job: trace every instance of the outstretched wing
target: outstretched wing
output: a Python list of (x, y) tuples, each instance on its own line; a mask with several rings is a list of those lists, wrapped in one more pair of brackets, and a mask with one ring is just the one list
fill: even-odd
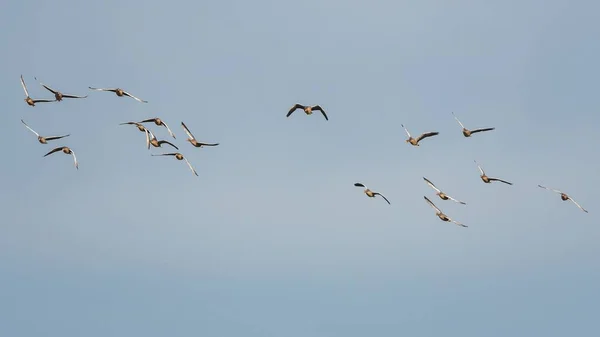
[(169, 127), (163, 120), (162, 123), (167, 129), (170, 135), (175, 139), (176, 139), (175, 135), (174, 134)]
[(496, 178), (492, 178), (488, 177), (490, 181), (498, 181), (506, 184), (513, 185), (513, 184), (507, 181), (500, 179)]
[(452, 197), (448, 195), (446, 195), (449, 199), (456, 202), (461, 204), (466, 205), (466, 203), (462, 201), (455, 199)]
[(424, 198), (428, 204), (438, 212), (442, 213), (440, 209), (434, 204), (425, 196), (424, 197)]
[(546, 187), (538, 184), (538, 187), (548, 190), (561, 194), (564, 193), (558, 190)]
[(21, 79), (20, 77), (21, 84), (25, 93), (28, 98), (29, 96), (28, 91), (26, 86), (22, 75), (21, 74)]
[(495, 130), (495, 128), (493, 127), (489, 128), (483, 128), (472, 130), (471, 133), (475, 133), (488, 131)]
[(146, 140), (147, 148), (150, 149), (150, 133), (149, 129), (145, 128)]
[(401, 125), (404, 129), (409, 138), (412, 136), (410, 134), (406, 127), (402, 124)]
[(56, 152), (61, 151), (62, 151), (63, 147), (57, 147), (50, 151), (46, 154), (43, 156), (45, 157)]
[(195, 138), (184, 123), (185, 122), (181, 122), (181, 124), (184, 130), (190, 139), (195, 139)]
[(387, 203), (391, 205), (389, 201), (383, 194), (376, 192), (372, 194), (377, 195), (378, 195), (382, 197)]
[(439, 132), (429, 132), (421, 134), (417, 139), (416, 138), (417, 142), (425, 138), (431, 137), (439, 134)]
[(100, 88), (88, 87), (89, 89), (99, 91), (107, 91), (116, 92), (117, 89), (115, 88)]
[(161, 154), (151, 154), (151, 156), (175, 156), (178, 154), (176, 153), (165, 153)]
[(46, 140), (54, 140), (64, 138), (70, 136), (70, 134), (65, 135), (59, 136), (46, 137)]
[(569, 197), (569, 201), (570, 200), (579, 208), (583, 211), (587, 213), (589, 213), (588, 211), (581, 206), (574, 200), (572, 199), (574, 198)]
[(28, 129), (39, 137), (39, 134), (27, 125), (23, 120), (22, 118), (21, 121), (26, 127)]
[(71, 148), (71, 155), (72, 155), (74, 160), (74, 164), (77, 170), (78, 168), (78, 162), (74, 151)]
[(485, 175), (485, 173), (483, 169), (481, 167), (477, 162), (475, 159), (474, 161), (478, 167), (479, 171), (480, 171), (481, 175)]
[(198, 173), (196, 171), (187, 159), (185, 156), (184, 159), (186, 162), (188, 166), (195, 175), (198, 176)]
[(158, 145), (167, 144), (173, 147), (178, 150), (178, 147), (171, 143), (165, 140), (162, 140), (158, 142), (160, 144)]
[(328, 117), (325, 112), (320, 105), (316, 105), (312, 107), (312, 110), (319, 111), (322, 113), (326, 120), (328, 120)]
[(354, 186), (359, 187), (367, 188), (366, 187), (364, 184), (360, 183), (355, 183)]
[(36, 99), (32, 101), (35, 103), (46, 102), (53, 102), (57, 100), (55, 99)]
[(459, 226), (467, 228), (465, 227), (469, 227), (468, 226), (454, 220), (450, 218), (448, 218), (449, 220)]
[(462, 128), (466, 128), (464, 126), (460, 121), (455, 115), (453, 111), (452, 113), (455, 119), (459, 124)]
[(34, 79), (39, 82), (41, 86), (42, 86), (46, 89), (54, 94), (55, 94), (57, 93), (58, 92), (52, 89), (48, 86), (44, 84), (38, 80), (37, 79), (37, 77), (34, 77)]
[(199, 145), (202, 146), (217, 146), (220, 144), (218, 143), (202, 143), (198, 142)]
[(62, 94), (62, 97), (65, 98), (87, 98), (88, 96), (89, 95), (84, 96), (80, 96), (67, 94)]
[(436, 190), (437, 192), (441, 192), (432, 182), (427, 179), (428, 178), (423, 177), (423, 178), (429, 186)]
[(127, 92), (123, 91), (123, 94), (132, 98), (138, 101), (143, 103), (147, 103), (147, 101), (141, 99), (136, 97), (131, 94)]
[(296, 110), (300, 108), (300, 109), (304, 109), (306, 107), (300, 104), (296, 103), (289, 111), (286, 116), (287, 117), (288, 117)]

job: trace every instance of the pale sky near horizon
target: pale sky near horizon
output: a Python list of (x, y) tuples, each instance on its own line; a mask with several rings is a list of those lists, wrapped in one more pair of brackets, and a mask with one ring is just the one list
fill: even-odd
[[(352, 0), (168, 2), (154, 1), (30, 1), (9, 1), (0, 12), (0, 37), (4, 43), (1, 89), (4, 105), (1, 140), (7, 147), (0, 168), (0, 332), (9, 337), (192, 336), (450, 336), (470, 337), (541, 336), (597, 336), (600, 332), (596, 318), (600, 279), (598, 204), (593, 194), (599, 185), (597, 80), (600, 76), (599, 3), (591, 1), (356, 1)], [(172, 139), (164, 128), (147, 124), (159, 139), (173, 141), (201, 175), (196, 178), (183, 161), (149, 155), (173, 152), (169, 147), (145, 149), (144, 133), (119, 123), (153, 117), (163, 118), (178, 138)], [(33, 77), (65, 93), (89, 97), (28, 106), (18, 78), (22, 73), (32, 98), (53, 97)], [(284, 117), (294, 103), (319, 104), (328, 112), (329, 122), (318, 113), (308, 116), (298, 110), (289, 118)], [(441, 132), (415, 148), (406, 143), (402, 123), (415, 135), (428, 131)], [(427, 196), (445, 213), (470, 227), (464, 228), (439, 220), (422, 197)], [(216, 147), (196, 149), (185, 141), (182, 120), (200, 141), (221, 143)], [(88, 87), (120, 87), (149, 102), (145, 104), (112, 93), (90, 91)], [(44, 146), (20, 122), (21, 118), (42, 135), (72, 135)], [(469, 128), (497, 127), (493, 130), (464, 139), (451, 111)], [(76, 171), (71, 157), (61, 153), (43, 157), (53, 146), (72, 146), (81, 165)], [(586, 213), (537, 184), (564, 190), (590, 212)], [(422, 176), (467, 205), (439, 200)], [(489, 175), (513, 182), (514, 186), (481, 182), (475, 159)], [(361, 182), (391, 200), (369, 199), (354, 183)]]

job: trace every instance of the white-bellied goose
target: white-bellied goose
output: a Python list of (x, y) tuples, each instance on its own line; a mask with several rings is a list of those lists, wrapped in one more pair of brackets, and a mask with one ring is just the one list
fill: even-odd
[(452, 222), (459, 226), (464, 227), (468, 227), (468, 226), (453, 220), (446, 215), (425, 196), (424, 197), (424, 198), (429, 205), (436, 211), (436, 215), (442, 220), (448, 222)]
[(196, 139), (184, 123), (185, 122), (181, 122), (181, 124), (184, 130), (188, 136), (188, 139), (185, 139), (189, 142), (195, 147), (196, 147), (200, 148), (204, 146), (216, 146), (220, 144), (218, 143), (206, 143), (198, 142)]
[(409, 138), (405, 141), (408, 143), (414, 146), (420, 146), (419, 143), (422, 140), (429, 137), (435, 136), (439, 134), (439, 132), (427, 132), (420, 135), (419, 137), (415, 138), (412, 137), (409, 132), (403, 124), (401, 124)]
[(364, 184), (360, 183), (355, 183), (354, 186), (359, 187), (361, 187), (365, 188), (364, 192), (367, 196), (372, 198), (376, 196), (377, 195), (381, 196), (388, 204), (390, 204), (389, 200), (383, 195), (381, 193), (375, 192), (366, 187)]
[(43, 156), (45, 157), (56, 152), (61, 151), (66, 154), (69, 154), (73, 156), (75, 168), (78, 169), (78, 162), (75, 154), (73, 150), (68, 147), (64, 146), (63, 147), (59, 147), (55, 148)]
[(298, 109), (302, 109), (305, 113), (306, 115), (310, 115), (315, 111), (320, 111), (327, 121), (328, 117), (325, 112), (320, 105), (307, 106), (299, 104), (295, 104), (289, 111), (285, 117), (289, 117), (292, 113)]
[(54, 102), (57, 100), (45, 99), (32, 99), (29, 95), (27, 88), (23, 79), (23, 77), (21, 74), (21, 84), (24, 91), (26, 95), (26, 98), (24, 99), (27, 104), (31, 106), (35, 106), (35, 103), (46, 102)]
[(182, 154), (177, 152), (178, 153), (174, 153), (156, 154), (152, 154), (152, 156), (173, 156), (178, 160), (185, 160), (187, 164), (192, 171), (197, 177), (199, 175), (187, 159)]
[(171, 136), (175, 139), (176, 139), (175, 135), (164, 121), (157, 117), (156, 118), (152, 118), (140, 121), (139, 123), (142, 123), (153, 122), (158, 126), (165, 126)]
[(26, 127), (28, 129), (36, 135), (39, 142), (39, 143), (43, 144), (47, 144), (48, 141), (59, 139), (70, 136), (70, 134), (59, 136), (44, 137), (39, 135), (37, 132), (30, 127), (21, 119), (21, 121)]
[(437, 195), (443, 200), (447, 200), (449, 199), (456, 202), (461, 204), (466, 205), (466, 203), (453, 198), (443, 192), (434, 185), (431, 181), (424, 177), (423, 178), (427, 184), (435, 190), (436, 190), (437, 193), (435, 194)]
[(581, 206), (567, 194), (561, 191), (543, 186), (542, 185), (538, 185), (538, 187), (552, 191), (557, 193), (560, 194), (561, 199), (564, 201), (570, 200), (571, 201), (579, 208), (583, 211), (587, 213), (589, 213), (588, 211)]
[(141, 99), (136, 97), (120, 88), (99, 88), (89, 87), (89, 89), (99, 91), (107, 91), (114, 92), (118, 97), (126, 96), (130, 97), (138, 101), (143, 103), (147, 103), (147, 101)]
[(501, 179), (488, 177), (485, 173), (483, 169), (481, 167), (477, 162), (478, 161), (473, 161), (476, 163), (481, 174), (480, 176), (483, 182), (486, 183), (490, 183), (493, 181), (498, 181), (509, 185), (513, 185), (513, 184), (507, 181)]
[(64, 94), (58, 91), (53, 89), (39, 81), (35, 76), (34, 79), (38, 81), (42, 87), (43, 86), (46, 89), (54, 94), (56, 101), (62, 101), (63, 98), (86, 98), (89, 96), (80, 96), (68, 94)]
[(495, 130), (495, 127), (486, 128), (482, 128), (471, 130), (468, 129), (464, 127), (464, 126), (460, 121), (455, 115), (453, 111), (452, 113), (453, 115), (456, 120), (460, 125), (462, 128), (462, 132), (465, 138), (466, 137), (470, 137), (472, 134), (480, 132), (483, 132)]

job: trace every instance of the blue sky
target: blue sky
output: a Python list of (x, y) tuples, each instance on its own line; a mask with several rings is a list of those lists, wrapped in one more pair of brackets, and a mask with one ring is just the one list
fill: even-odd
[[(9, 1), (0, 14), (0, 37), (4, 43), (2, 88), (4, 107), (1, 138), (8, 147), (0, 167), (2, 178), (0, 193), (0, 325), (7, 336), (352, 336), (596, 336), (600, 278), (598, 210), (593, 193), (598, 184), (597, 80), (600, 76), (597, 14), (600, 4), (590, 1), (317, 1), (123, 2), (33, 1)], [(148, 125), (159, 138), (173, 141), (201, 175), (195, 178), (183, 162), (149, 154), (171, 152), (170, 148), (146, 150), (143, 133), (118, 123), (155, 117), (165, 119), (178, 138), (171, 140), (165, 128)], [(89, 95), (87, 99), (27, 106), (19, 80), (22, 73), (32, 97), (52, 97), (33, 77), (65, 93)], [(320, 114), (284, 116), (294, 103), (320, 104), (330, 116), (327, 123)], [(450, 216), (470, 226), (466, 229), (440, 221), (422, 198), (425, 194)], [(402, 123), (414, 134), (437, 130), (441, 135), (424, 140), (419, 148), (406, 145)], [(44, 146), (20, 123), (21, 118), (43, 135), (71, 133), (69, 137)], [(451, 195), (468, 203), (467, 207), (438, 199), (422, 179), (423, 175)], [(88, 86), (123, 88), (150, 103), (87, 90)], [(465, 139), (450, 112), (454, 112), (468, 128), (495, 126), (496, 130)], [(218, 147), (197, 149), (186, 143), (182, 120), (200, 141), (221, 143)], [(514, 186), (481, 183), (474, 159), (491, 175), (513, 182)], [(564, 190), (589, 211), (588, 215), (537, 184)], [(71, 158), (61, 153), (42, 158), (52, 147), (70, 145), (81, 163), (75, 171)], [(387, 196), (391, 203), (368, 198), (352, 184), (359, 181)]]

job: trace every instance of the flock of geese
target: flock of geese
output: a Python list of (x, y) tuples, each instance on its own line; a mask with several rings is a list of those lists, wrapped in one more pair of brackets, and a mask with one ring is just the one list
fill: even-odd
[[(157, 126), (162, 126), (166, 128), (170, 136), (176, 139), (175, 135), (169, 127), (162, 119), (157, 117), (138, 121), (123, 122), (118, 125), (134, 125), (140, 131), (145, 133), (147, 150), (152, 146), (158, 148), (165, 144), (179, 150), (177, 146), (166, 140), (159, 140), (155, 135), (144, 123), (153, 123)], [(37, 103), (57, 102), (61, 101), (65, 98), (82, 99), (89, 97), (65, 94), (40, 82), (41, 86), (54, 94), (55, 99), (32, 99), (21, 74), (21, 84), (26, 95), (25, 102), (32, 107)], [(300, 108), (306, 115), (311, 115), (318, 110), (328, 122), (329, 119), (324, 109), (319, 105), (304, 105), (296, 103), (288, 112), (285, 117), (289, 117)], [(425, 132), (414, 138), (405, 126), (401, 124), (408, 137), (405, 141), (413, 146), (420, 147), (420, 142), (427, 138), (439, 135), (439, 132)], [(89, 87), (90, 90), (99, 91), (113, 92), (119, 97), (127, 96), (141, 103), (147, 103), (147, 101), (134, 96), (120, 88), (99, 88)], [(200, 148), (206, 146), (216, 146), (220, 143), (209, 143), (199, 142), (193, 135), (185, 124), (181, 121), (181, 125), (187, 136), (187, 140), (193, 147)], [(452, 219), (439, 209), (428, 197), (424, 196), (425, 201), (434, 209), (436, 216), (443, 221), (450, 222), (462, 227), (468, 226)], [(480, 128), (471, 130), (466, 128), (452, 111), (453, 116), (462, 129), (463, 136), (468, 138), (478, 133), (495, 130), (495, 127)], [(437, 187), (427, 178), (423, 177), (424, 181), (433, 189), (441, 200), (450, 200), (463, 205), (467, 204), (450, 196)], [(70, 134), (58, 136), (42, 136), (30, 127), (25, 121), (21, 120), (25, 127), (37, 136), (39, 143), (46, 144), (50, 141), (64, 138), (70, 136)], [(75, 168), (78, 168), (78, 162), (74, 151), (69, 146), (61, 146), (53, 149), (44, 155), (44, 157), (60, 151), (73, 157)], [(485, 183), (499, 182), (509, 185), (514, 185), (505, 180), (488, 176), (478, 163), (474, 161), (479, 170), (481, 180)], [(185, 156), (179, 152), (170, 152), (172, 153), (150, 154), (154, 156), (172, 156), (180, 161), (184, 159), (192, 173), (198, 176), (197, 172)], [(587, 213), (589, 212), (578, 204), (573, 198), (562, 191), (539, 185), (537, 187), (558, 193), (563, 201), (571, 200), (578, 208)], [(371, 190), (362, 183), (358, 182), (353, 186), (364, 188), (364, 192), (370, 199), (380, 195), (389, 205), (389, 201), (383, 194)]]

